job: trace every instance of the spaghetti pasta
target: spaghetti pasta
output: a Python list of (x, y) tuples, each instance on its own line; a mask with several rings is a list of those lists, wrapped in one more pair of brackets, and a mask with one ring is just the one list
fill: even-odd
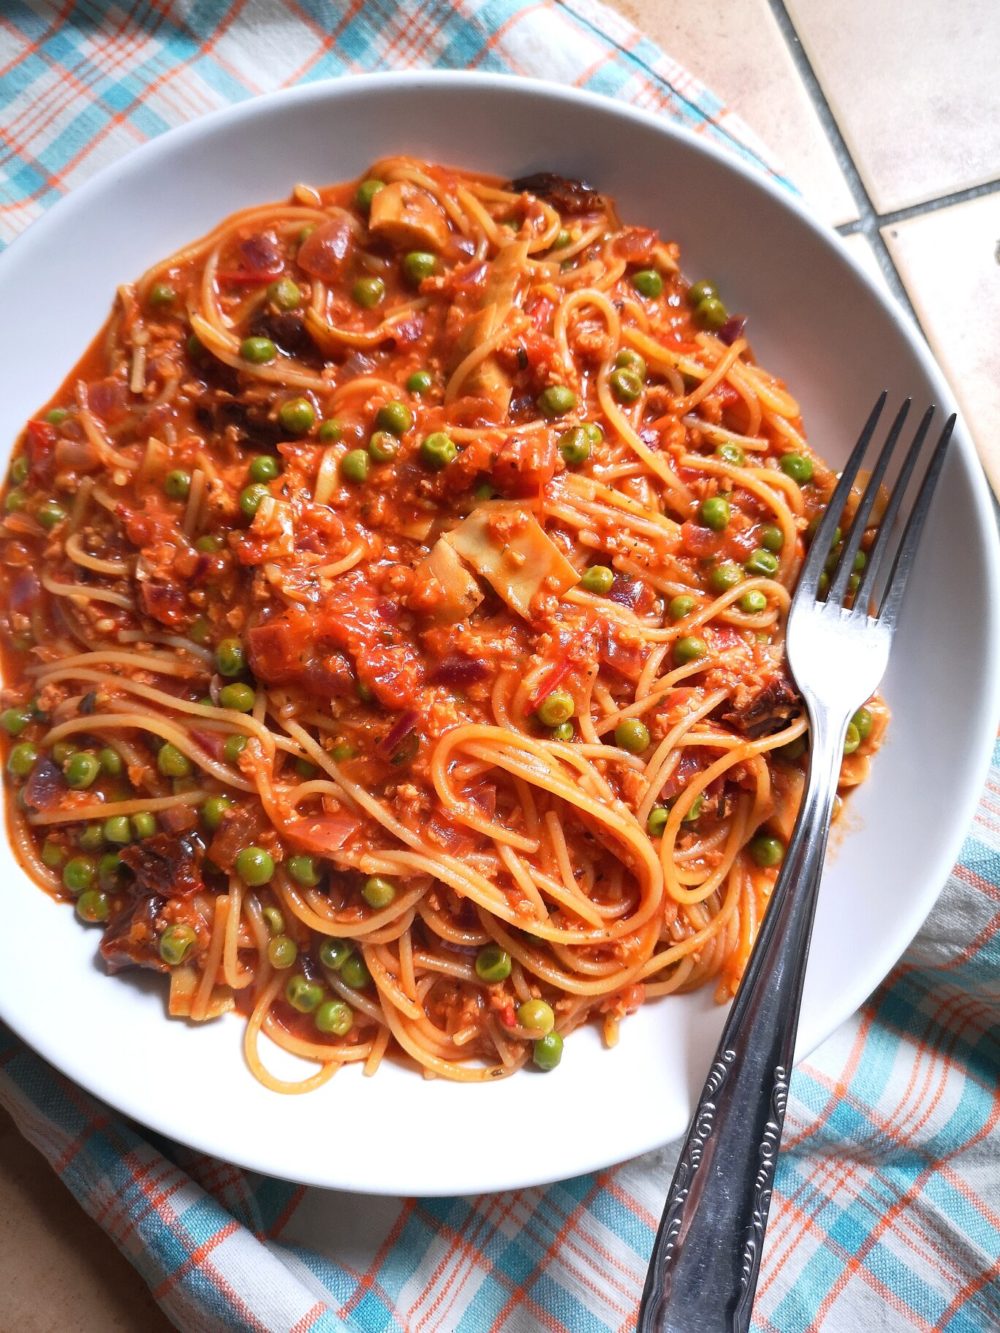
[[(801, 794), (807, 721), (783, 664), (783, 623), (805, 546), (834, 479), (806, 444), (797, 404), (780, 381), (754, 363), (743, 320), (730, 317), (713, 285), (682, 278), (677, 246), (619, 219), (610, 198), (548, 173), (513, 183), (394, 156), (351, 185), (297, 186), (289, 202), (242, 211), (120, 291), (107, 325), (51, 404), (26, 426), (10, 467), (0, 544), (8, 821), (27, 873), (100, 931), (107, 967), (148, 966), (170, 977), (170, 1014), (203, 1021), (239, 1009), (250, 1068), (272, 1090), (306, 1092), (352, 1062), (371, 1074), (389, 1052), (433, 1075), (470, 1083), (558, 1065), (564, 1035), (591, 1020), (616, 1042), (621, 1018), (644, 1001), (713, 982), (720, 1000), (734, 993), (766, 904)], [(862, 780), (887, 720), (877, 698), (855, 716), (841, 773), (844, 788)], [(319, 1067), (299, 1083), (266, 1068), (262, 1037)]]

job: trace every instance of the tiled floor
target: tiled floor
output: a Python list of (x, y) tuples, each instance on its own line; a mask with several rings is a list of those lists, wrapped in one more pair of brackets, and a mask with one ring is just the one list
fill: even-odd
[[(877, 0), (726, 0), (610, 0), (620, 10), (724, 98), (776, 152), (816, 213), (844, 234), (853, 253), (919, 320), (965, 413), (995, 488), (1000, 492), (1000, 203), (1000, 98), (995, 65), (1000, 46), (1000, 5), (991, 0)], [(23, 1143), (7, 1117), (0, 1112), (0, 1329), (28, 1333), (110, 1333), (114, 1330), (156, 1333), (168, 1326), (133, 1269), (76, 1206), (36, 1152)]]

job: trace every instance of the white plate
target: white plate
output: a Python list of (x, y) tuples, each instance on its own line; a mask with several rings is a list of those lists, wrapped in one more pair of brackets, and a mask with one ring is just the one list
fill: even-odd
[[(237, 208), (285, 196), (297, 181), (333, 182), (358, 175), (375, 157), (401, 151), (489, 172), (516, 175), (547, 168), (586, 178), (617, 199), (624, 220), (656, 227), (680, 242), (685, 273), (716, 279), (732, 309), (748, 313), (755, 352), (800, 399), (812, 444), (832, 462), (842, 461), (879, 389), (950, 406), (950, 396), (922, 341), (853, 263), (837, 240), (769, 182), (667, 122), (596, 97), (538, 83), (498, 77), (430, 74), (357, 78), (306, 87), (240, 105), (158, 139), (110, 168), (59, 205), (0, 258), (1, 440), (11, 441), (27, 416), (51, 395), (105, 318), (115, 288)], [(163, 1018), (163, 983), (140, 975), (108, 978), (95, 961), (96, 936), (29, 884), (4, 844), (0, 851), (5, 928), (0, 934), (0, 1014), (32, 1045), (72, 1078), (129, 1115), (189, 1145), (265, 1172), (307, 1183), (389, 1194), (458, 1194), (538, 1183), (609, 1165), (681, 1134), (723, 1019), (707, 992), (650, 1005), (623, 1024), (620, 1046), (606, 1053), (592, 1030), (572, 1036), (558, 1072), (472, 1087), (429, 1081), (389, 1063), (372, 1080), (349, 1068), (313, 1095), (283, 1098), (258, 1086), (242, 1062), (242, 1021), (234, 1017), (196, 1029)], [(997, 711), (998, 625), (996, 536), (985, 487), (969, 441), (960, 430), (929, 524), (884, 690), (896, 716), (870, 782), (851, 800), (848, 825), (823, 884), (805, 993), (798, 1054), (809, 1052), (861, 1003), (891, 967), (928, 913), (960, 847), (982, 779)]]

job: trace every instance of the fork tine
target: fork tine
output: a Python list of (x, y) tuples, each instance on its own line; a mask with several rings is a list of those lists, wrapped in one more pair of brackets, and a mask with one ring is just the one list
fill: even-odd
[(893, 488), (874, 543), (868, 554), (868, 562), (854, 599), (854, 609), (868, 611), (874, 593), (875, 585), (893, 536), (896, 520), (912, 475), (918, 460), (931, 421), (936, 410), (933, 404), (925, 412), (907, 453)]
[(842, 473), (815, 534), (800, 573), (799, 588), (806, 595), (815, 597), (824, 565), (833, 543), (833, 537), (846, 501), (862, 463), (887, 398), (887, 389), (883, 391), (874, 406)]
[(849, 579), (857, 552), (878, 492), (897, 444), (911, 404), (911, 399), (907, 398), (898, 411), (859, 501), (851, 526), (845, 537), (842, 553), (834, 572), (826, 599), (828, 604), (842, 606), (847, 591)]
[(953, 413), (945, 423), (925, 474), (913, 509), (908, 520), (890, 572), (885, 593), (879, 614), (879, 619), (889, 630), (894, 630), (902, 597), (926, 516), (943, 466), (946, 449), (952, 435), (957, 416)]

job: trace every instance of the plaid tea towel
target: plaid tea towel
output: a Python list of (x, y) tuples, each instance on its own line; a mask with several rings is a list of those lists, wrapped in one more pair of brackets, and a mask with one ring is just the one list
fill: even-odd
[[(0, 1099), (87, 1210), (135, 1265), (172, 1321), (183, 1331), (428, 1330), (561, 1330), (600, 1333), (631, 1328), (674, 1155), (672, 1149), (550, 1187), (474, 1198), (404, 1200), (331, 1194), (255, 1175), (152, 1136), (80, 1091), (0, 1026)], [(1000, 1325), (1000, 749), (969, 837), (937, 908), (908, 954), (870, 1001), (795, 1074), (753, 1324), (758, 1333), (861, 1333), (915, 1329), (983, 1333)], [(8, 241), (66, 192), (132, 147), (181, 122), (255, 93), (308, 80), (390, 67), (455, 67), (540, 75), (592, 89), (677, 119), (782, 179), (766, 151), (712, 94), (619, 16), (591, 0), (370, 0), (119, 0), (4, 0), (0, 7), (0, 241)]]

